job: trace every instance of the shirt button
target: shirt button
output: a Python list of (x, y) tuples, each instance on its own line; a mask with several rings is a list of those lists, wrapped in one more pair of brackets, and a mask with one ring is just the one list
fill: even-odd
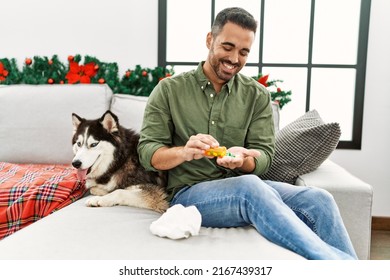
[(210, 94), (210, 97), (213, 98), (215, 96), (212, 94)]
[(204, 88), (202, 85), (201, 87), (202, 91)]
[(211, 122), (214, 126), (215, 122), (214, 121)]

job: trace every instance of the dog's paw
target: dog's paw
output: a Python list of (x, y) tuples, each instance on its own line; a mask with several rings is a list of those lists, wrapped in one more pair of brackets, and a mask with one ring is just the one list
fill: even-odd
[(88, 198), (85, 203), (86, 206), (91, 207), (97, 207), (101, 206), (99, 204), (99, 197), (94, 196), (89, 198)]
[(98, 196), (94, 196), (92, 197), (87, 199), (85, 203), (87, 207), (110, 207), (115, 205), (113, 202), (108, 199), (104, 197)]

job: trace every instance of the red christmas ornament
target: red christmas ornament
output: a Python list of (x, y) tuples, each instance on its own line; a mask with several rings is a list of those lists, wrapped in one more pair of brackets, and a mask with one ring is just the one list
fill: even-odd
[(258, 79), (258, 82), (266, 87), (268, 87), (268, 83), (267, 82), (269, 75), (265, 75), (261, 77)]
[(51, 78), (48, 79), (48, 84), (53, 84), (54, 82), (55, 81)]
[(68, 61), (70, 62), (74, 60), (74, 56), (70, 55), (68, 57)]
[(87, 64), (83, 65), (79, 65), (77, 62), (71, 61), (69, 67), (69, 71), (66, 75), (66, 79), (67, 79), (69, 84), (72, 84), (80, 82), (81, 83), (91, 83), (91, 78), (96, 75), (95, 64), (96, 63), (91, 62)]
[(26, 58), (25, 61), (26, 66), (27, 65), (31, 65), (32, 63), (32, 59), (30, 58)]
[(64, 81), (62, 80), (58, 83), (63, 84), (64, 84)]
[(96, 71), (99, 70), (99, 65), (96, 64), (94, 68)]
[(50, 59), (48, 62), (49, 65), (52, 65), (53, 63), (52, 59), (51, 61)]
[(142, 73), (142, 76), (146, 77), (148, 75), (147, 71), (144, 70)]
[(104, 84), (105, 83), (105, 79), (103, 78), (101, 78), (98, 80), (99, 84)]
[(5, 80), (9, 73), (5, 68), (2, 62), (0, 60), (0, 81), (5, 81)]
[(131, 73), (131, 71), (126, 71), (126, 74), (125, 72), (126, 77), (130, 77)]

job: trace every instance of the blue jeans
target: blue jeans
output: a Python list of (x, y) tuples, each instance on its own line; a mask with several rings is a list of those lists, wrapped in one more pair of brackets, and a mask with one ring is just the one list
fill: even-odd
[(259, 233), (272, 242), (290, 250), (308, 259), (358, 259), (342, 220), (337, 206), (332, 196), (326, 191), (318, 188), (295, 186), (281, 182), (265, 181), (254, 175), (244, 175), (220, 180), (202, 182), (189, 187), (185, 187), (177, 193), (171, 201), (171, 205), (180, 204), (187, 206), (195, 205), (202, 215), (202, 226), (209, 227), (236, 227), (253, 225)]

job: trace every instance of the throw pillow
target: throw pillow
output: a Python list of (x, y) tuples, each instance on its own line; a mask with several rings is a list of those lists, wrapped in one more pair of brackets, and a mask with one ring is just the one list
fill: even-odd
[(334, 150), (338, 144), (341, 133), (340, 127), (338, 123), (324, 123), (320, 116), (316, 110), (311, 110), (276, 133), (275, 146), (275, 154), (273, 162), (268, 172), (260, 177), (265, 180), (279, 181), (294, 184), (298, 176), (311, 172), (320, 166)]
[(82, 197), (86, 191), (84, 184), (77, 180), (76, 170), (72, 167), (68, 165), (28, 164), (15, 164), (4, 162), (0, 162), (0, 240), (44, 217), (72, 203)]

